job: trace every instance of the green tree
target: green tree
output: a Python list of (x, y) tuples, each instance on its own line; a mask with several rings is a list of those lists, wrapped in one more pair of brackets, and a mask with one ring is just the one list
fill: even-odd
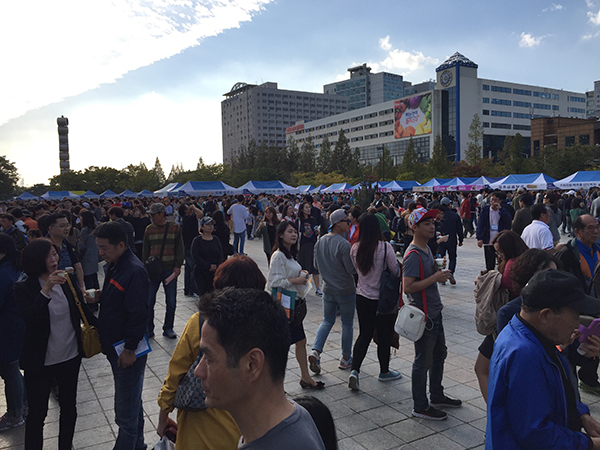
[(374, 168), (373, 172), (375, 180), (380, 181), (388, 180), (393, 179), (395, 174), (396, 170), (393, 163), (393, 160), (390, 155), (390, 152), (384, 144), (382, 150), (382, 154), (380, 159)]
[(415, 149), (414, 144), (412, 137), (410, 137), (409, 143), (403, 157), (403, 159), (398, 172), (402, 175), (401, 179), (409, 180), (410, 179), (419, 180), (425, 175), (424, 172), (425, 167), (424, 166), (419, 159)]
[(183, 166), (180, 164), (174, 164), (176, 165), (172, 165), (172, 167), (168, 177), (166, 181), (169, 183), (173, 182), (182, 172), (184, 172)]
[(10, 197), (16, 189), (19, 178), (18, 171), (15, 165), (4, 156), (0, 156), (0, 196), (4, 198)]
[(511, 142), (511, 145), (509, 151), (509, 160), (506, 165), (509, 173), (517, 174), (522, 173), (526, 173), (524, 165), (523, 148), (524, 142), (521, 133), (516, 133)]
[(479, 164), (482, 159), (482, 149), (483, 131), (483, 127), (478, 114), (474, 114), (469, 130), (468, 136), (469, 140), (467, 146), (467, 150), (465, 155), (465, 159), (469, 165), (473, 166)]
[(343, 174), (346, 175), (352, 159), (352, 151), (350, 147), (349, 142), (344, 133), (343, 130), (340, 130), (337, 141), (332, 152), (329, 164), (329, 171), (338, 171)]
[(125, 171), (127, 175), (127, 189), (137, 192), (146, 189), (153, 191), (165, 186), (158, 184), (154, 171), (148, 169), (146, 165), (142, 162), (138, 165), (130, 165), (125, 168)]
[(347, 172), (350, 177), (355, 178), (359, 178), (361, 174), (362, 169), (360, 159), (360, 152), (359, 148), (355, 148)]
[(299, 162), (299, 166), (298, 170), (302, 172), (310, 172), (315, 171), (317, 153), (310, 135), (303, 143), (301, 148)]
[(331, 145), (327, 136), (325, 136), (322, 141), (321, 145), (317, 159), (317, 171), (325, 173), (329, 172), (329, 169), (332, 155), (331, 150)]
[(440, 178), (446, 178), (450, 172), (452, 166), (451, 165), (447, 158), (447, 152), (445, 147), (443, 146), (440, 134), (439, 133), (436, 137), (431, 157), (427, 164), (427, 176), (433, 178), (437, 177)]
[(285, 167), (288, 174), (299, 170), (300, 150), (294, 138), (290, 136), (287, 141), (286, 154), (286, 159), (284, 167)]
[(153, 170), (155, 174), (157, 181), (158, 185), (163, 186), (166, 184), (166, 177), (158, 157), (156, 157), (155, 165), (154, 166)]

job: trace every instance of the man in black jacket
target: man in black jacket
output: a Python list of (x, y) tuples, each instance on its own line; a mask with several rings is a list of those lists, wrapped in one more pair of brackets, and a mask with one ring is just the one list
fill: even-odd
[(438, 252), (443, 257), (447, 252), (449, 256), (449, 264), (450, 276), (449, 280), (452, 285), (456, 285), (456, 281), (454, 275), (457, 263), (457, 246), (462, 246), (464, 237), (462, 223), (459, 215), (450, 208), (451, 201), (448, 197), (444, 197), (440, 202), (440, 210), (444, 212), (444, 216), (441, 222), (442, 230), (442, 235), (448, 236), (448, 240), (440, 243)]
[(149, 282), (147, 273), (142, 263), (128, 247), (126, 233), (123, 227), (115, 222), (109, 222), (99, 226), (94, 232), (99, 252), (106, 262), (106, 273), (102, 291), (97, 290), (92, 298), (86, 291), (86, 298), (89, 303), (101, 301), (101, 305), (98, 326), (103, 352), (110, 362), (115, 382), (115, 415), (119, 430), (114, 449), (137, 449), (146, 448), (144, 441), (144, 414), (142, 406), (142, 391), (147, 355), (136, 351), (141, 342), (146, 340), (145, 335), (148, 319), (148, 300)]
[(506, 198), (506, 194), (501, 191), (494, 191), (490, 196), (490, 206), (483, 207), (479, 216), (476, 233), (477, 241), (477, 245), (484, 248), (484, 255), (487, 269), (492, 271), (495, 267), (496, 260), (494, 247), (491, 243), (493, 239), (498, 233), (511, 227), (511, 216), (507, 209), (501, 207), (501, 201)]

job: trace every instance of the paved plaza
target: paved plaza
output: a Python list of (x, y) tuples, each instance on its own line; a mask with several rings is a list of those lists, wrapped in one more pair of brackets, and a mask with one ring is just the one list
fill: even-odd
[[(400, 380), (384, 383), (378, 381), (379, 368), (376, 356), (376, 348), (372, 345), (361, 368), (359, 392), (351, 391), (347, 385), (349, 372), (338, 369), (338, 361), (341, 355), (341, 324), (338, 320), (327, 341), (322, 358), (322, 374), (314, 377), (327, 385), (323, 391), (305, 391), (299, 386), (300, 372), (291, 348), (284, 389), (291, 397), (301, 394), (311, 394), (323, 401), (330, 409), (335, 418), (340, 450), (367, 449), (442, 450), (483, 449), (486, 420), (485, 404), (479, 392), (473, 366), (483, 337), (476, 332), (474, 318), (473, 279), (484, 266), (483, 251), (478, 248), (474, 237), (465, 240), (465, 245), (458, 250), (457, 285), (439, 286), (444, 306), (443, 315), (448, 351), (444, 376), (444, 385), (448, 396), (461, 399), (464, 405), (457, 409), (448, 409), (448, 420), (438, 422), (411, 418), (412, 405), (410, 375), (414, 354), (413, 343), (401, 338), (400, 349), (392, 355), (389, 368), (401, 371), (404, 376)], [(78, 418), (74, 443), (74, 449), (111, 450), (118, 429), (114, 423), (113, 402), (113, 382), (110, 367), (104, 356), (98, 355), (91, 359), (83, 361), (78, 390)], [(153, 350), (149, 356), (144, 385), (143, 399), (146, 418), (146, 441), (150, 449), (157, 440), (156, 429), (158, 414), (157, 396), (167, 371), (170, 356), (177, 342), (159, 334), (151, 342)], [(304, 324), (310, 347), (322, 317), (321, 299), (313, 294), (308, 297), (308, 314)], [(183, 280), (180, 276), (175, 331), (180, 333), (188, 319), (196, 310), (195, 299), (183, 296)], [(45, 428), (45, 449), (57, 449), (59, 408), (56, 401), (52, 398)], [(23, 427), (0, 434), (0, 450), (23, 449)], [(266, 275), (267, 264), (260, 240), (246, 242), (246, 253), (254, 259)], [(592, 416), (600, 418), (600, 398), (582, 392), (582, 401), (589, 404)], [(156, 317), (159, 324), (164, 316), (164, 294), (160, 292), (156, 308)], [(0, 411), (6, 411), (4, 395), (0, 395)], [(355, 340), (358, 334), (358, 322), (355, 316)], [(1, 393), (5, 389), (0, 380)]]

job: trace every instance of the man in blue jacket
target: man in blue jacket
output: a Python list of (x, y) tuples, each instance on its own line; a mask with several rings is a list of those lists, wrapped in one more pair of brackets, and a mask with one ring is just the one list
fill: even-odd
[[(105, 267), (106, 273), (102, 291), (96, 291), (92, 299), (86, 291), (87, 302), (101, 302), (98, 326), (103, 352), (111, 364), (115, 385), (115, 416), (119, 430), (114, 449), (119, 450), (145, 449), (144, 436), (144, 414), (142, 404), (142, 391), (147, 355), (136, 356), (136, 350), (145, 333), (148, 319), (148, 300), (149, 282), (147, 272), (142, 263), (128, 247), (126, 230), (116, 222), (110, 222), (101, 225), (94, 230), (99, 253), (107, 263)], [(124, 349), (119, 355), (116, 351), (114, 345), (124, 340)]]
[(522, 305), (520, 313), (514, 316), (495, 341), (493, 354), (490, 365), (487, 412), (486, 449), (600, 449), (600, 423), (590, 416), (588, 407), (580, 402), (572, 370), (556, 346), (565, 346), (574, 340), (574, 332), (579, 328), (579, 314), (596, 315), (600, 312), (600, 300), (586, 295), (576, 277), (569, 273), (556, 270), (547, 270), (535, 274), (522, 291)]

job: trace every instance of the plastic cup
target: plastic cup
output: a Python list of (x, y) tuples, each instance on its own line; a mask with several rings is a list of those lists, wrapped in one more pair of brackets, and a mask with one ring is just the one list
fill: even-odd
[(438, 268), (442, 269), (444, 264), (444, 262), (443, 258), (436, 258), (435, 261)]
[(94, 299), (95, 295), (95, 291), (97, 290), (93, 289), (89, 289), (85, 291), (87, 292), (87, 293), (91, 299)]

